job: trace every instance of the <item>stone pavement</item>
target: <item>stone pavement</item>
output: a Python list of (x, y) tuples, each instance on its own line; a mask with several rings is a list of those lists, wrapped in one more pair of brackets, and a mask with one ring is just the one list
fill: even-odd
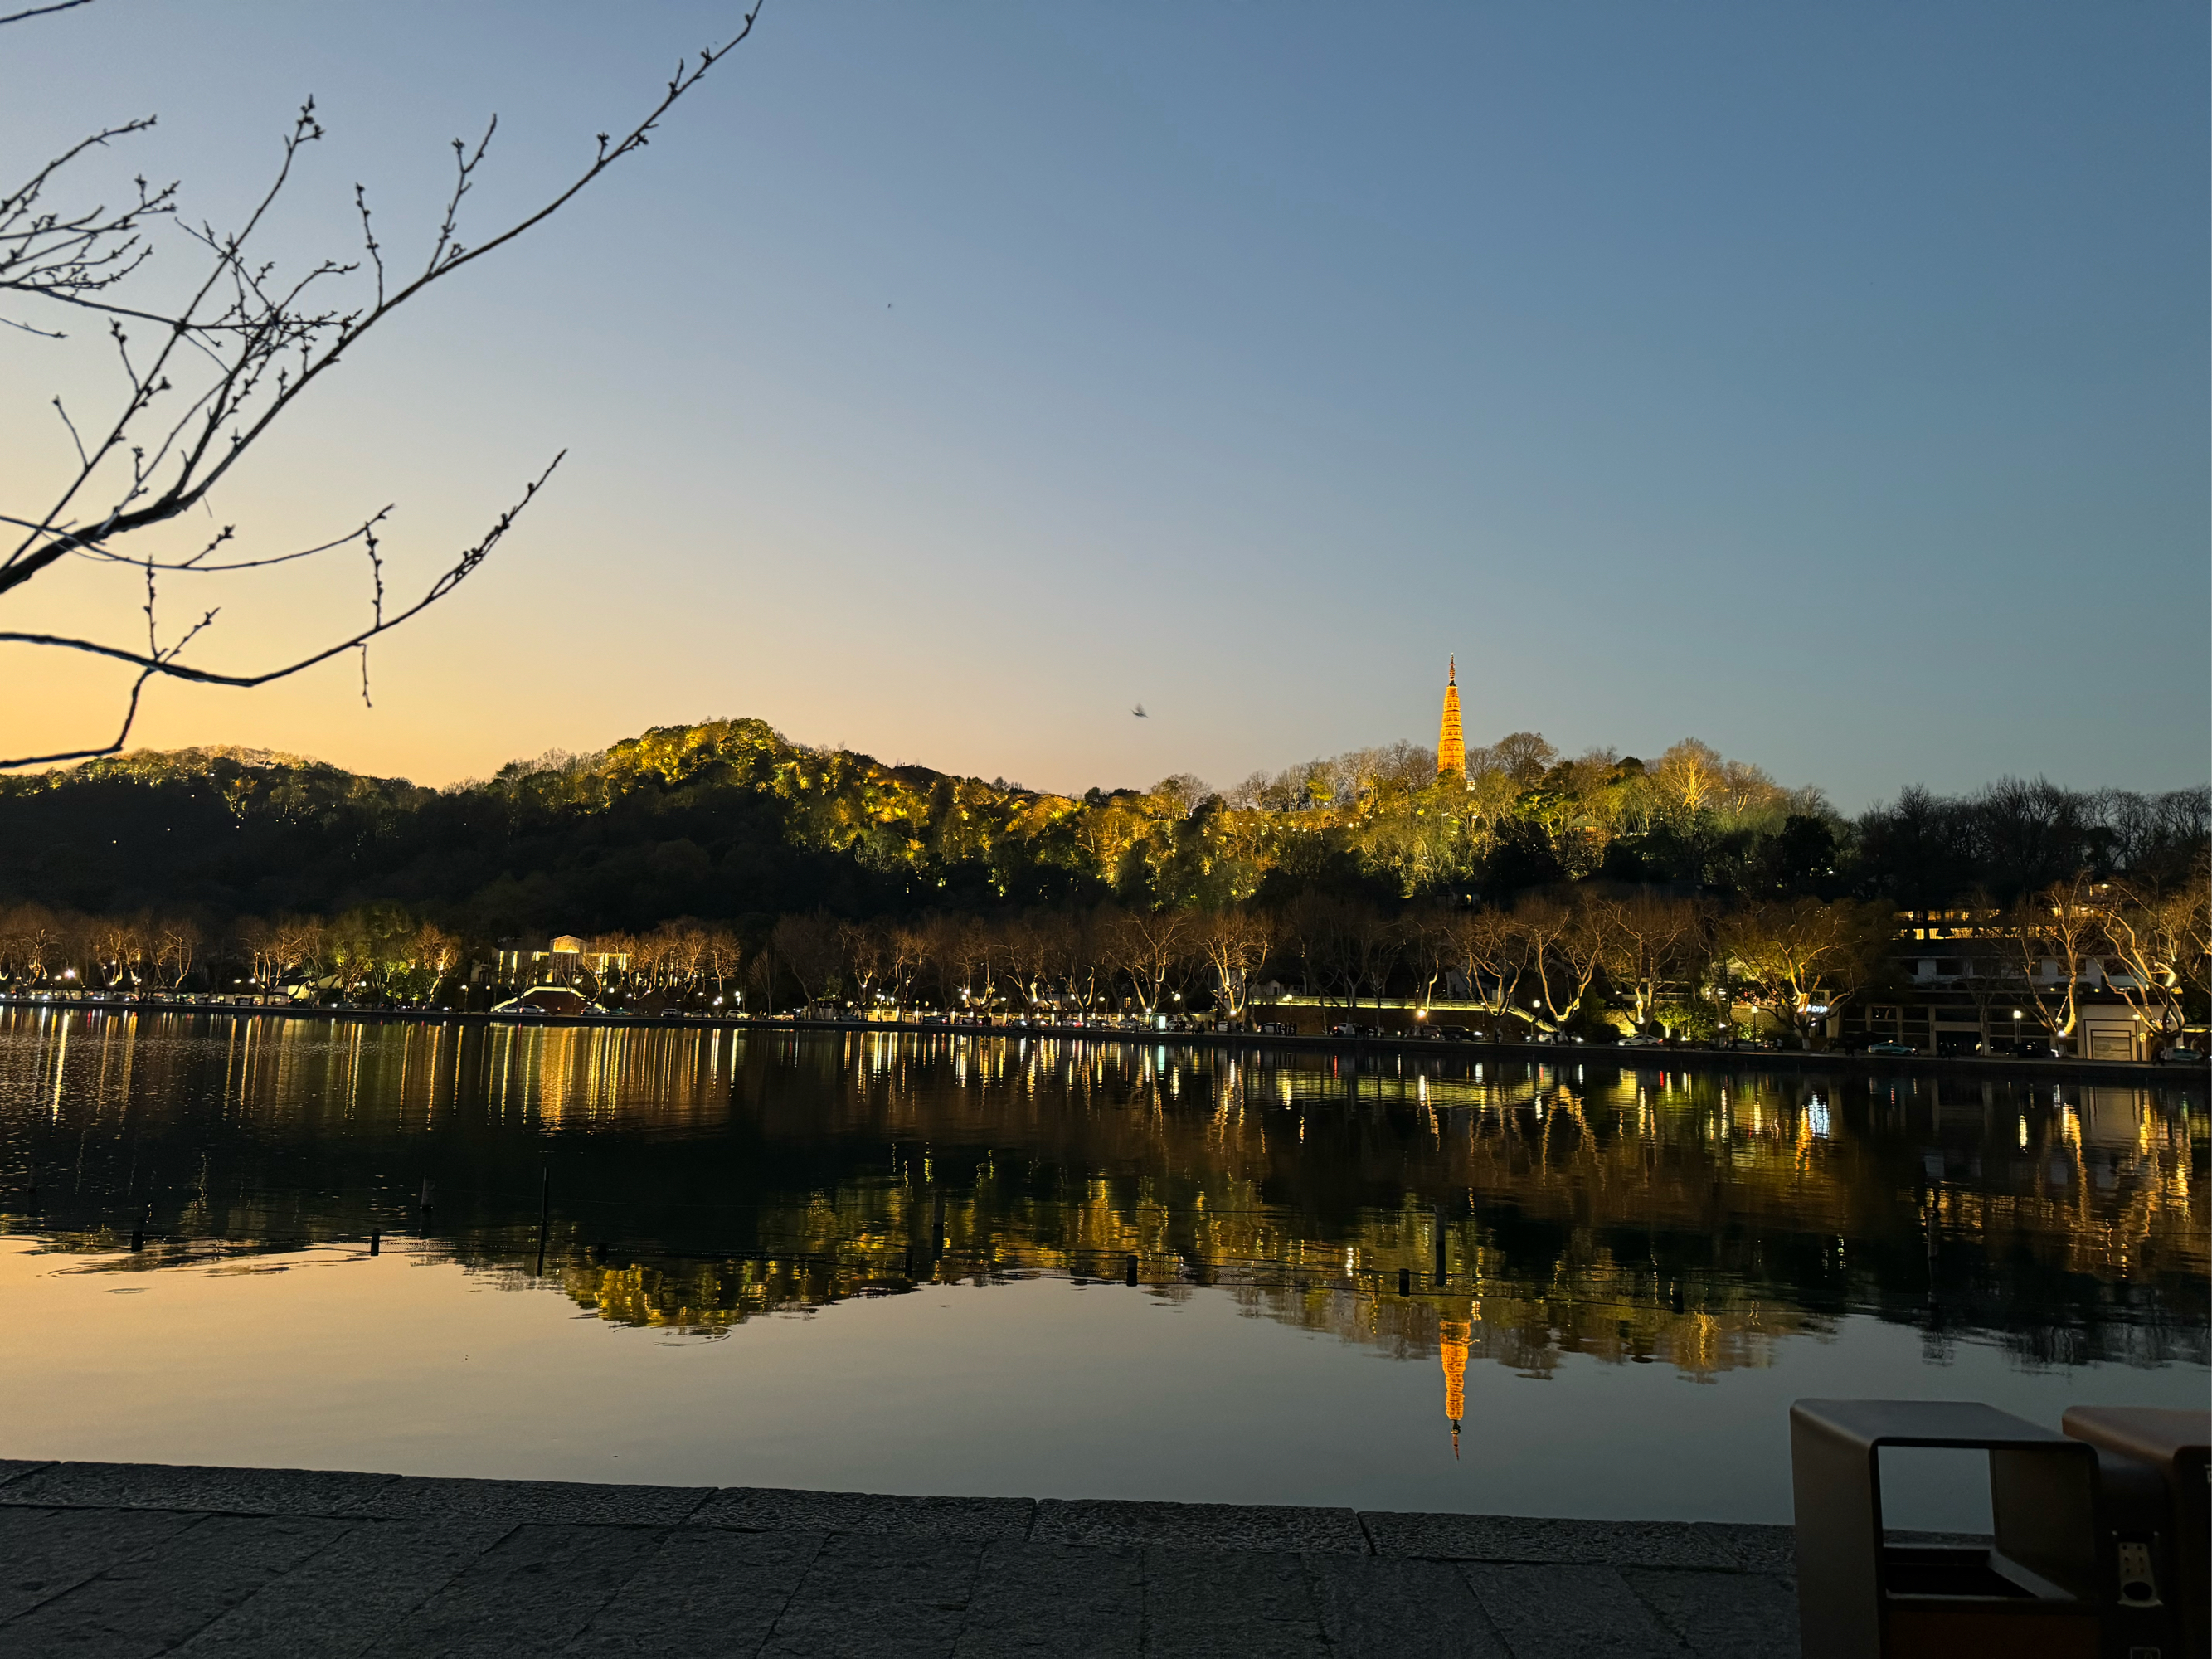
[(1798, 1653), (1791, 1533), (1781, 1527), (1590, 1522), (1150, 1503), (945, 1498), (407, 1478), (368, 1474), (0, 1461), (0, 1652), (11, 1659), (179, 1654), (231, 1659), (559, 1654), (586, 1656), (1627, 1656), (1690, 1654), (1754, 1659)]

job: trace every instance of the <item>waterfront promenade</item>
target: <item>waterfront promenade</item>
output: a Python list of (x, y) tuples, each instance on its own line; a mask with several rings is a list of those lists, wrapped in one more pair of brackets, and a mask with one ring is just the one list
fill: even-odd
[(1698, 1523), (1624, 1523), (1297, 1508), (853, 1494), (408, 1478), (372, 1474), (0, 1461), (0, 1650), (15, 1659), (54, 1656), (424, 1659), (430, 1656), (1477, 1656), (1486, 1659), (1660, 1655), (1779, 1659), (1798, 1653), (1792, 1536), (1788, 1528)]

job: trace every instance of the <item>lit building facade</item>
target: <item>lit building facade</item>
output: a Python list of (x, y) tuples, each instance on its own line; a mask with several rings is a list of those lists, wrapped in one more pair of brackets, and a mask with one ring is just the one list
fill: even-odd
[(568, 983), (584, 969), (603, 980), (610, 971), (627, 972), (630, 960), (629, 952), (591, 950), (586, 939), (575, 935), (557, 935), (542, 948), (521, 940), (502, 940), (498, 960), (499, 972), (514, 981), (526, 978), (557, 983)]

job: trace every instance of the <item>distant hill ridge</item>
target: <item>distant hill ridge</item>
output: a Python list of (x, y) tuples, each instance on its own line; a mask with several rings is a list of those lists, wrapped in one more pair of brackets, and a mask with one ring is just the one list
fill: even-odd
[(824, 908), (846, 915), (1095, 902), (1210, 907), (1327, 887), (1389, 902), (1428, 894), (1462, 899), (1579, 879), (1700, 885), (1724, 891), (1853, 893), (1929, 905), (1983, 884), (2004, 895), (2090, 868), (2185, 870), (2205, 840), (2207, 791), (2084, 793), (2009, 780), (1954, 801), (1908, 789), (1896, 804), (1846, 821), (1814, 789), (1785, 789), (1758, 769), (1686, 739), (1650, 763), (1603, 750), (1570, 758), (1526, 732), (1468, 752), (1467, 775), (1438, 780), (1433, 752), (1406, 743), (1304, 763), (1218, 791), (1184, 774), (1151, 786), (1060, 795), (792, 742), (762, 720), (744, 718), (658, 727), (590, 755), (553, 752), (444, 789), (357, 774), (305, 757), (229, 745), (133, 753), (47, 773), (0, 777), (0, 897), (107, 914), (140, 908), (263, 915), (396, 903), (482, 935), (646, 927), (672, 916), (733, 919)]
[[(259, 912), (395, 900), (464, 914), (483, 927), (616, 926), (661, 914), (739, 915), (800, 902), (895, 903), (919, 880), (937, 892), (981, 903), (1006, 899), (1008, 871), (990, 868), (988, 850), (1009, 836), (1030, 840), (1078, 805), (1066, 799), (793, 743), (756, 718), (655, 728), (591, 756), (555, 752), (443, 790), (354, 773), (310, 757), (232, 745), (137, 751), (56, 771), (0, 779), (0, 894), (104, 912), (137, 904)], [(1025, 884), (1031, 899), (1073, 896), (1071, 884), (1048, 872)]]

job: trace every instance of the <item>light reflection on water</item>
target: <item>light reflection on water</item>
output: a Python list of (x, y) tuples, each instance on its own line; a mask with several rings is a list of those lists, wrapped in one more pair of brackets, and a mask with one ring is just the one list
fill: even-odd
[[(1453, 1051), (1376, 1060), (1039, 1040), (64, 1015), (0, 1014), (0, 1230), (21, 1236), (8, 1297), (81, 1310), (126, 1273), (158, 1286), (243, 1267), (348, 1263), (386, 1288), (347, 1314), (387, 1367), (414, 1368), (472, 1285), (528, 1291), (527, 1306), (578, 1314), (531, 1340), (537, 1382), (601, 1376), (642, 1437), (601, 1467), (541, 1433), (445, 1435), (422, 1399), (385, 1439), (313, 1416), (283, 1430), (286, 1460), (336, 1465), (343, 1449), (456, 1472), (705, 1479), (921, 1490), (1061, 1491), (1587, 1513), (1776, 1514), (1780, 1413), (1792, 1394), (1977, 1395), (2050, 1419), (2070, 1400), (2197, 1404), (2206, 1384), (2205, 1103), (2188, 1091), (1534, 1066)], [(712, 1430), (636, 1356), (666, 1342), (720, 1349), (775, 1413), (772, 1434), (717, 1413)], [(856, 1364), (934, 1426), (890, 1437), (821, 1416)], [(233, 1346), (282, 1346), (303, 1316), (259, 1279), (223, 1280)], [(1024, 1437), (1008, 1398), (1024, 1390), (1088, 1405)], [(1171, 1395), (1191, 1441), (1114, 1403), (1133, 1389)], [(122, 1342), (154, 1302), (106, 1301), (87, 1341)], [(236, 1421), (237, 1366), (205, 1387), (200, 1416)], [(758, 1325), (760, 1316), (841, 1305), (839, 1324)], [(647, 1343), (582, 1348), (588, 1322), (637, 1331)], [(34, 1352), (15, 1360), (33, 1391), (53, 1395)], [(1350, 1424), (1378, 1440), (1360, 1460), (1340, 1455)], [(188, 1399), (165, 1416), (171, 1435), (198, 1433)], [(100, 1437), (89, 1406), (56, 1433)], [(975, 1390), (996, 1398), (988, 1418), (965, 1421)]]

